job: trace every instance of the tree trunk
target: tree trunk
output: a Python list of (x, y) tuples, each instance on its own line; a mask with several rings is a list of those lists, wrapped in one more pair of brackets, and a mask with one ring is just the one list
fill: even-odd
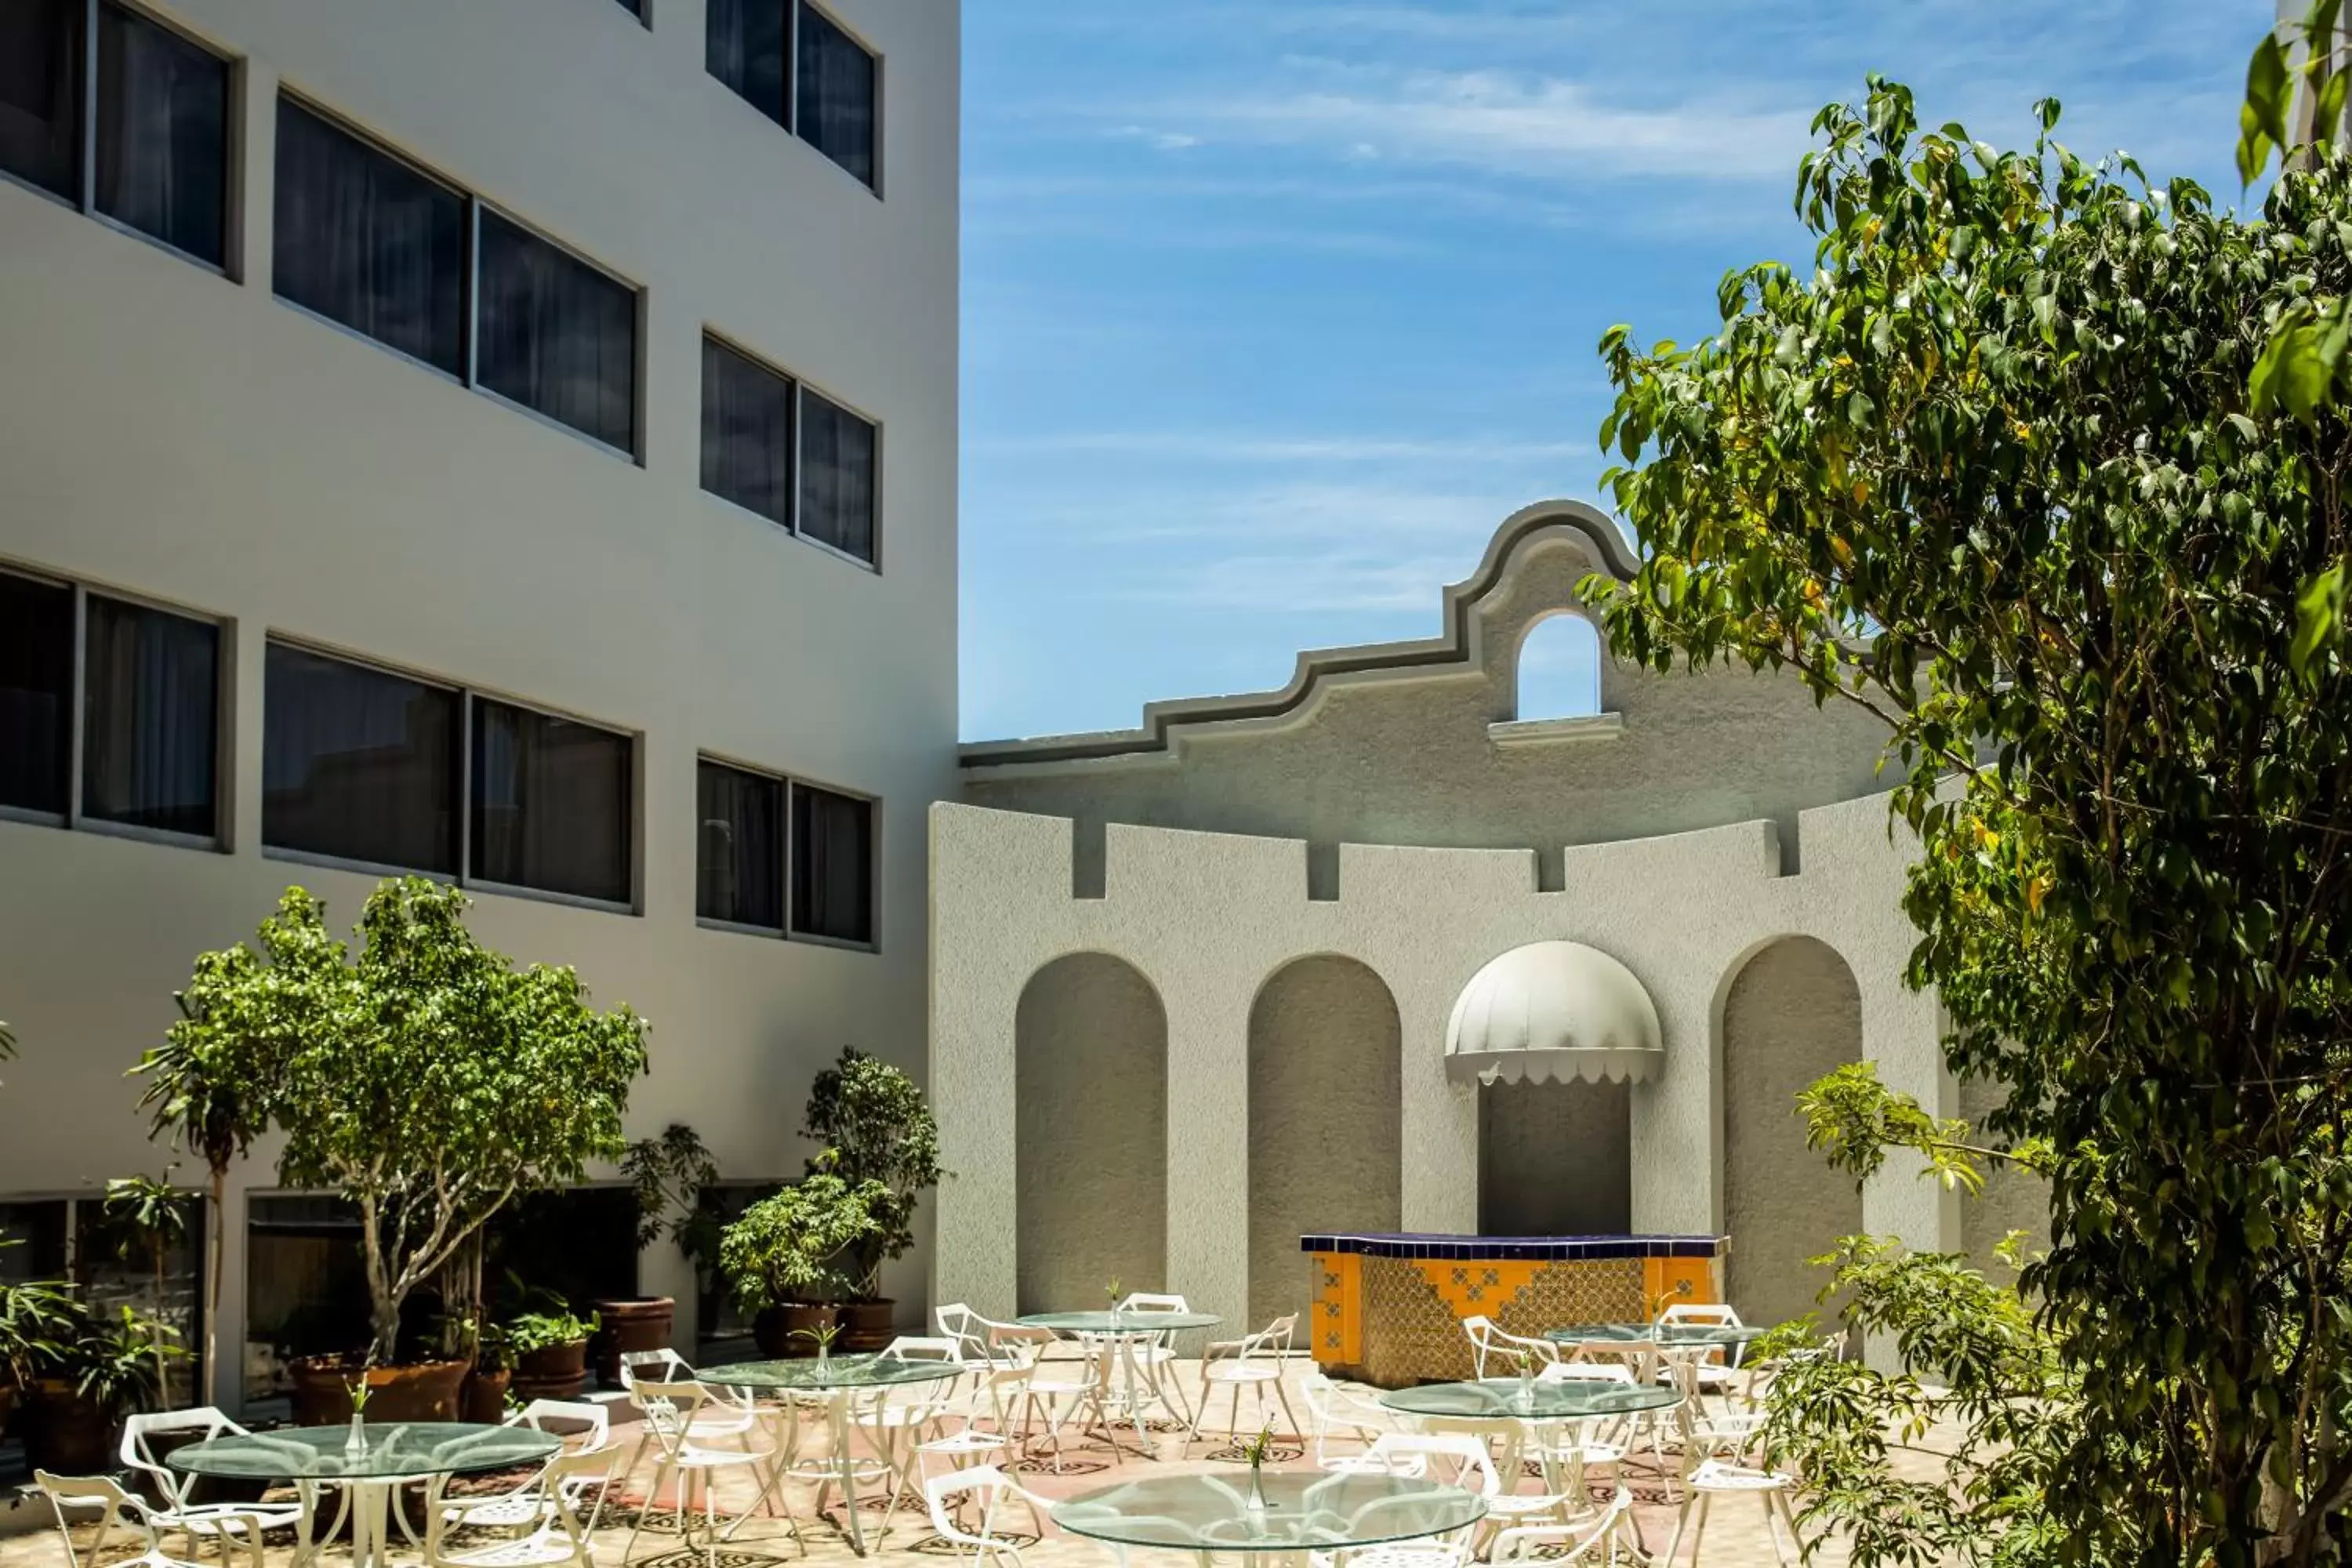
[(226, 1169), (225, 1163), (211, 1166), (211, 1193), (206, 1213), (206, 1247), (205, 1337), (203, 1366), (204, 1399), (206, 1405), (218, 1407), (217, 1317), (220, 1298), (225, 1232), (225, 1194)]
[(376, 1205), (372, 1197), (361, 1202), (366, 1268), (370, 1293), (373, 1338), (369, 1359), (372, 1364), (392, 1365), (396, 1359), (400, 1302), (394, 1295), (379, 1230)]

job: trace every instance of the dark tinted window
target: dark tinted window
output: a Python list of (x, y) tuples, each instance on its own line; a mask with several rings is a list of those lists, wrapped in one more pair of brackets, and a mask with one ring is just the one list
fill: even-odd
[(224, 263), (226, 216), (229, 75), (227, 62), (154, 23), (110, 4), (100, 6), (95, 204), (97, 210), (190, 254), (218, 265)]
[(705, 761), (698, 766), (698, 915), (701, 918), (781, 931), (783, 925), (782, 783), (776, 779)]
[(87, 638), (84, 705), (82, 812), (94, 819), (202, 837), (215, 835), (218, 639), (215, 625), (90, 594), (86, 598)]
[(73, 596), (71, 588), (0, 573), (0, 805), (61, 815), (67, 810), (73, 654)]
[(707, 0), (706, 62), (708, 72), (781, 125), (788, 121), (786, 99), (789, 0)]
[(467, 206), (460, 195), (289, 100), (280, 99), (278, 127), (274, 286), (278, 295), (453, 374), (463, 374)]
[(793, 384), (789, 380), (707, 338), (703, 346), (702, 404), (702, 488), (788, 527), (791, 521)]
[(471, 875), (486, 880), (619, 903), (631, 899), (632, 745), (629, 736), (478, 698), (473, 702)]
[(792, 921), (793, 931), (861, 943), (872, 942), (872, 802), (797, 784), (793, 785)]
[(796, 129), (801, 136), (870, 187), (876, 181), (876, 111), (877, 67), (875, 58), (821, 12), (803, 2), (799, 8)]
[(263, 841), (271, 847), (451, 876), (457, 871), (458, 696), (455, 691), (273, 642), (266, 658)]
[(486, 209), (480, 215), (480, 311), (477, 374), (479, 384), (621, 450), (635, 451), (635, 292), (559, 247)]
[(869, 562), (875, 559), (876, 426), (803, 387), (802, 398), (800, 532)]
[(0, 169), (70, 200), (79, 196), (79, 102), (82, 84), (83, 0), (0, 0)]

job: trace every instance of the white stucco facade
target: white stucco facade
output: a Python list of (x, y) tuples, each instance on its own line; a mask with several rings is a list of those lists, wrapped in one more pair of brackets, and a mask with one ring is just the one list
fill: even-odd
[[(800, 1111), (812, 1075), (848, 1043), (922, 1071), (927, 809), (955, 788), (959, 22), (957, 0), (827, 0), (826, 11), (881, 58), (881, 181), (870, 190), (707, 73), (702, 0), (651, 0), (644, 22), (613, 0), (177, 0), (152, 9), (233, 61), (230, 264), (224, 277), (16, 184), (0, 181), (0, 565), (184, 610), (222, 626), (221, 844), (199, 850), (20, 820), (0, 820), (0, 1016), (16, 1026), (23, 1058), (0, 1069), (0, 1201), (90, 1194), (109, 1177), (163, 1167), (122, 1074), (166, 1029), (195, 953), (247, 937), (289, 881), (310, 886), (347, 929), (375, 876), (277, 858), (260, 842), (265, 642), (283, 637), (628, 732), (635, 738), (634, 911), (586, 909), (523, 895), (477, 893), (474, 929), (516, 959), (575, 964), (600, 1004), (630, 1002), (652, 1021), (653, 1068), (630, 1107), (633, 1135), (689, 1122), (734, 1179), (797, 1173)], [(580, 253), (641, 289), (635, 461), (278, 300), (271, 286), (274, 118), (282, 84)], [(710, 929), (697, 922), (697, 757), (705, 752), (876, 800), (876, 941), (871, 952)], [(878, 570), (805, 542), (701, 489), (701, 342), (709, 331), (753, 351), (879, 425)], [(241, 1343), (244, 1205), (272, 1181), (265, 1146), (235, 1176), (220, 1343)], [(642, 1285), (681, 1296), (680, 1336), (691, 1333), (691, 1281), (668, 1247), (646, 1255)], [(926, 1266), (915, 1258), (894, 1279), (915, 1312)]]
[[(1112, 1188), (1125, 1164), (1164, 1160), (1164, 1287), (1237, 1324), (1252, 1301), (1252, 1053), (1285, 1046), (1253, 1036), (1253, 1005), (1269, 982), (1301, 958), (1332, 954), (1363, 966), (1392, 999), (1399, 1024), (1397, 1213), (1376, 1228), (1470, 1234), (1480, 1229), (1480, 1088), (1446, 1072), (1447, 1023), (1466, 984), (1496, 956), (1536, 942), (1583, 942), (1629, 969), (1654, 1005), (1664, 1059), (1630, 1088), (1630, 1230), (1722, 1235), (1728, 1184), (1809, 1163), (1790, 1100), (1767, 1113), (1772, 1146), (1747, 1178), (1725, 1166), (1726, 1109), (1771, 1075), (1744, 1039), (1825, 1041), (1830, 1060), (1869, 1058), (1888, 1082), (1949, 1114), (1936, 999), (1902, 982), (1915, 933), (1899, 909), (1909, 850), (1869, 777), (1870, 735), (1746, 674), (1655, 676), (1605, 670), (1602, 715), (1532, 727), (1512, 723), (1509, 662), (1527, 625), (1562, 607), (1583, 572), (1628, 570), (1612, 526), (1587, 508), (1552, 503), (1507, 522), (1480, 572), (1446, 593), (1447, 635), (1430, 643), (1308, 655), (1286, 692), (1162, 708), (1142, 731), (966, 748), (966, 802), (933, 808), (931, 1066), (951, 1183), (940, 1190), (936, 1294), (994, 1314), (1035, 1305), (1037, 1282), (1017, 1278), (1026, 1192), (1016, 1170), (1023, 1139), (1087, 1140), (1087, 1121), (1024, 1125), (1028, 1079), (1085, 1070), (1081, 1055), (1035, 1056), (1021, 1014), (1040, 973), (1073, 953), (1107, 954), (1147, 982), (1164, 1018), (1164, 1083), (1097, 1082), (1097, 1105), (1138, 1094), (1164, 1100), (1164, 1148), (1107, 1149), (1092, 1166)], [(1913, 1168), (1888, 1169), (1860, 1195), (1861, 1223), (1923, 1247), (1961, 1245), (1958, 1210)], [(1835, 983), (1750, 996), (1726, 1014), (1749, 962), (1791, 937), (1822, 944)], [(1354, 840), (1390, 793), (1424, 795), (1453, 845)], [(1652, 819), (1677, 829), (1575, 842), (1578, 827), (1638, 796), (1680, 753), (1683, 794), (1654, 789)], [(1282, 1131), (1344, 1166), (1368, 1140), (1312, 1120)], [(1740, 692), (1786, 721), (1777, 738), (1712, 719)], [(1780, 1194), (1842, 1232), (1836, 1177)], [(1295, 837), (1212, 830), (1242, 808), (1280, 814)], [(1295, 781), (1291, 795), (1254, 796), (1223, 775)], [(1298, 1232), (1362, 1224), (1296, 1214)], [(1093, 851), (1086, 816), (1108, 814)], [(1093, 1286), (1059, 1271), (1054, 1289)]]

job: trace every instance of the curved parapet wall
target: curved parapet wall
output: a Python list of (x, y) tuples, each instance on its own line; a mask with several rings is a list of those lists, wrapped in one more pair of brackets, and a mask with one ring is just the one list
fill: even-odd
[[(938, 1296), (1002, 1316), (1015, 1306), (1022, 1138), (1017, 1040), (1022, 995), (1034, 975), (1067, 953), (1102, 953), (1132, 967), (1165, 1007), (1165, 1151), (1138, 1147), (1128, 1157), (1164, 1160), (1166, 1287), (1239, 1324), (1250, 1304), (1251, 1216), (1251, 1010), (1269, 979), (1299, 958), (1331, 954), (1371, 972), (1395, 1000), (1400, 1055), (1394, 1126), (1302, 1125), (1299, 1139), (1396, 1148), (1400, 1228), (1466, 1234), (1478, 1228), (1478, 1089), (1448, 1080), (1444, 1046), (1449, 1012), (1470, 978), (1496, 955), (1543, 940), (1583, 942), (1625, 965), (1655, 1005), (1664, 1058), (1652, 1080), (1632, 1086), (1631, 1223), (1634, 1232), (1718, 1236), (1725, 1230), (1725, 1005), (1748, 961), (1784, 937), (1808, 937), (1833, 951), (1854, 984), (1853, 999), (1818, 998), (1823, 1030), (1855, 1012), (1862, 1051), (1890, 1082), (1945, 1114), (1954, 1110), (1937, 1048), (1937, 1005), (1901, 981), (1914, 935), (1899, 909), (1909, 847), (1891, 835), (1885, 799), (1871, 796), (1802, 813), (1804, 870), (1783, 876), (1776, 825), (1763, 821), (1565, 848), (1556, 889), (1542, 890), (1533, 851), (1341, 844), (1333, 876), (1310, 890), (1309, 845), (1292, 840), (1110, 823), (1103, 832), (1100, 897), (1074, 897), (1075, 832), (1069, 819), (951, 804), (934, 806), (931, 818), (931, 1085), (942, 1127), (942, 1164), (957, 1173), (939, 1195)], [(1862, 1208), (1867, 1228), (1938, 1248), (1960, 1244), (1957, 1212), (1935, 1186), (1893, 1166), (1869, 1183)], [(1814, 1003), (1798, 992), (1776, 1004), (1773, 1029), (1805, 1029)], [(1762, 1107), (1759, 1135), (1802, 1146), (1801, 1126)]]

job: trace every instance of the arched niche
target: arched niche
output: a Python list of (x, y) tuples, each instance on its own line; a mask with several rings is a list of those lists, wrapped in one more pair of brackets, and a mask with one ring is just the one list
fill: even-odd
[(1502, 1081), (1479, 1086), (1478, 1229), (1489, 1236), (1622, 1235), (1631, 1231), (1631, 1084), (1622, 1080)]
[(1598, 631), (1591, 622), (1577, 612), (1562, 610), (1541, 616), (1529, 623), (1521, 637), (1515, 659), (1513, 720), (1523, 722), (1592, 716), (1601, 711), (1601, 649)]
[(1284, 1313), (1299, 1312), (1303, 1336), (1310, 1294), (1307, 1261), (1298, 1247), (1302, 1234), (1337, 1230), (1393, 1231), (1401, 1227), (1402, 1110), (1402, 1028), (1397, 1003), (1381, 977), (1359, 961), (1327, 953), (1292, 961), (1268, 978), (1253, 1002), (1248, 1032), (1249, 1327), (1255, 1328)]
[(1102, 952), (1081, 952), (1056, 959), (1031, 976), (1017, 1003), (1015, 1054), (1016, 1296), (1021, 1312), (1098, 1308), (1108, 1282), (1116, 1279), (1126, 1291), (1163, 1289), (1166, 1266), (1167, 1158), (1167, 1028), (1164, 1009), (1152, 984), (1129, 963)]
[(1725, 1283), (1730, 1302), (1749, 1322), (1776, 1323), (1814, 1310), (1824, 1275), (1806, 1260), (1828, 1251), (1838, 1237), (1864, 1230), (1863, 1205), (1856, 1181), (1808, 1147), (1795, 1097), (1825, 1073), (1863, 1058), (1860, 992), (1852, 970), (1832, 948), (1811, 937), (1790, 936), (1769, 942), (1737, 970), (1724, 996), (1721, 1032), (1726, 1234), (1730, 1237)]

